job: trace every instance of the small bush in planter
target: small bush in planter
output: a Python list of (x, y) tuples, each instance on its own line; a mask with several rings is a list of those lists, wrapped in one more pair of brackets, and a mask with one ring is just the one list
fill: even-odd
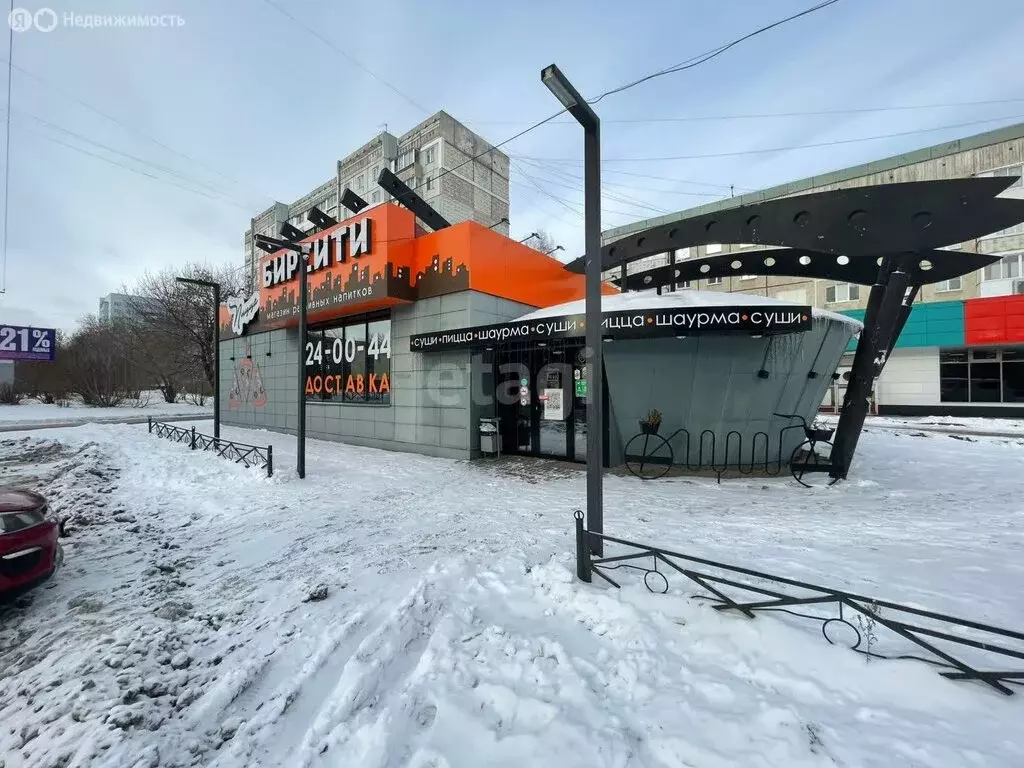
[(659, 411), (655, 409), (651, 409), (644, 419), (640, 420), (640, 428), (642, 433), (647, 434), (657, 434), (662, 420), (662, 417)]

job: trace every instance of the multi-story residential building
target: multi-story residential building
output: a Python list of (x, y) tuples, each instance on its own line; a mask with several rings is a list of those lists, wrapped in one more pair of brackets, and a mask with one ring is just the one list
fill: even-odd
[[(1024, 414), (1024, 223), (956, 246), (957, 250), (1001, 255), (1000, 261), (981, 271), (922, 288), (906, 327), (876, 387), (875, 398), (879, 412), (914, 414), (927, 413), (1013, 415)], [(1019, 178), (1002, 196), (1024, 198), (1024, 127), (1024, 123), (782, 185), (606, 231), (603, 241), (611, 242), (656, 225), (768, 199), (857, 186), (978, 176), (1014, 176)], [(829, 281), (742, 275), (679, 285), (675, 288), (752, 293), (825, 308), (861, 318), (868, 296), (867, 287)], [(698, 247), (646, 258), (628, 266), (629, 275), (676, 261), (748, 249), (756, 246), (723, 244)], [(825, 403), (841, 402), (842, 379)], [(621, 268), (605, 273), (608, 278), (620, 276)]]
[(256, 233), (278, 238), (281, 225), (287, 222), (304, 231), (313, 229), (306, 216), (313, 206), (339, 221), (353, 214), (339, 202), (345, 189), (349, 188), (373, 206), (393, 199), (376, 182), (381, 169), (389, 168), (453, 225), (471, 219), (507, 236), (509, 224), (509, 161), (506, 154), (441, 110), (399, 137), (384, 131), (358, 149), (337, 162), (332, 178), (289, 205), (278, 202), (252, 219), (250, 227), (244, 234), (245, 262), (251, 285), (256, 286), (257, 266), (262, 253), (253, 243)]

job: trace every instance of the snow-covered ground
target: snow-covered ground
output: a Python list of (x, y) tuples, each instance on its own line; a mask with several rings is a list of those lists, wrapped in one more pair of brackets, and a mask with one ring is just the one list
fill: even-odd
[(84, 405), (79, 398), (72, 399), (66, 408), (55, 404), (47, 404), (31, 399), (24, 400), (18, 405), (0, 405), (0, 427), (32, 426), (49, 423), (88, 422), (114, 422), (134, 418), (156, 418), (198, 416), (213, 413), (212, 399), (208, 399), (204, 405), (200, 406), (187, 402), (166, 403), (159, 392), (146, 392), (140, 404), (128, 400), (118, 407), (89, 407)]
[[(674, 578), (670, 595), (649, 595), (638, 578), (621, 571), (622, 591), (573, 579), (573, 510), (584, 503), (584, 476), (574, 468), (533, 462), (465, 463), (310, 441), (305, 481), (295, 478), (293, 437), (225, 428), (225, 437), (275, 446), (274, 478), (148, 435), (144, 426), (92, 425), (0, 440), (0, 483), (36, 481), (70, 522), (66, 569), (27, 605), (0, 616), (0, 763), (12, 766), (309, 766), (451, 768), (490, 766), (698, 766), (1024, 766), (1024, 696), (1003, 697), (979, 684), (948, 681), (916, 661), (873, 661), (823, 641), (818, 624), (767, 614), (750, 621), (684, 597), (691, 587)], [(789, 478), (735, 480), (606, 478), (606, 531), (614, 535), (1024, 630), (1024, 440), (958, 439), (874, 431), (863, 436), (851, 481), (828, 489), (803, 490)]]
[[(944, 431), (952, 433), (1008, 435), (1020, 435), (1024, 438), (1024, 420), (1011, 418), (932, 416), (909, 417), (890, 416), (869, 416), (866, 421), (867, 428), (879, 427), (911, 430), (915, 428), (931, 431)], [(817, 418), (821, 421), (833, 424), (838, 422), (838, 414), (823, 413)]]

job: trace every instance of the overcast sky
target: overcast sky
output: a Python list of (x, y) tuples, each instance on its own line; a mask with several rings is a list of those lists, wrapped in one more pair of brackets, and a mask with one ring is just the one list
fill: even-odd
[[(59, 25), (48, 33), (34, 29), (14, 34), (6, 293), (0, 297), (0, 322), (71, 328), (80, 316), (96, 311), (98, 298), (144, 272), (188, 261), (242, 264), (242, 236), (250, 218), (276, 199), (288, 203), (333, 176), (334, 163), (384, 127), (398, 135), (441, 108), (497, 144), (559, 107), (539, 79), (540, 68), (555, 61), (588, 98), (684, 60), (813, 4), (813, 0), (566, 0), (538, 2), (272, 0), (333, 44), (333, 48), (264, 0), (49, 0)], [(606, 228), (711, 201), (735, 188), (738, 193), (1024, 121), (1024, 2), (1016, 0), (845, 0), (755, 38), (696, 68), (663, 77), (602, 100)], [(510, 219), (515, 237), (543, 228), (574, 258), (582, 249), (581, 130), (562, 118), (506, 145), (513, 160)], [(84, 28), (64, 25), (64, 14), (173, 14), (185, 20), (182, 26), (143, 28)], [(743, 152), (891, 135), (906, 135), (776, 152), (674, 160), (642, 159)], [(777, 117), (737, 116), (950, 104), (934, 108)], [(656, 119), (701, 117), (722, 119), (651, 122)], [(42, 5), (21, 0), (15, 3), (35, 12)]]

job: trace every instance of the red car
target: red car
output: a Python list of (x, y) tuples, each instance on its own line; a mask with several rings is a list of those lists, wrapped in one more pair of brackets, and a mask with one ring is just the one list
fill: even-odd
[(63, 551), (58, 539), (62, 532), (62, 524), (50, 514), (45, 498), (33, 491), (0, 488), (0, 602), (11, 599), (46, 581), (57, 571), (63, 560)]

